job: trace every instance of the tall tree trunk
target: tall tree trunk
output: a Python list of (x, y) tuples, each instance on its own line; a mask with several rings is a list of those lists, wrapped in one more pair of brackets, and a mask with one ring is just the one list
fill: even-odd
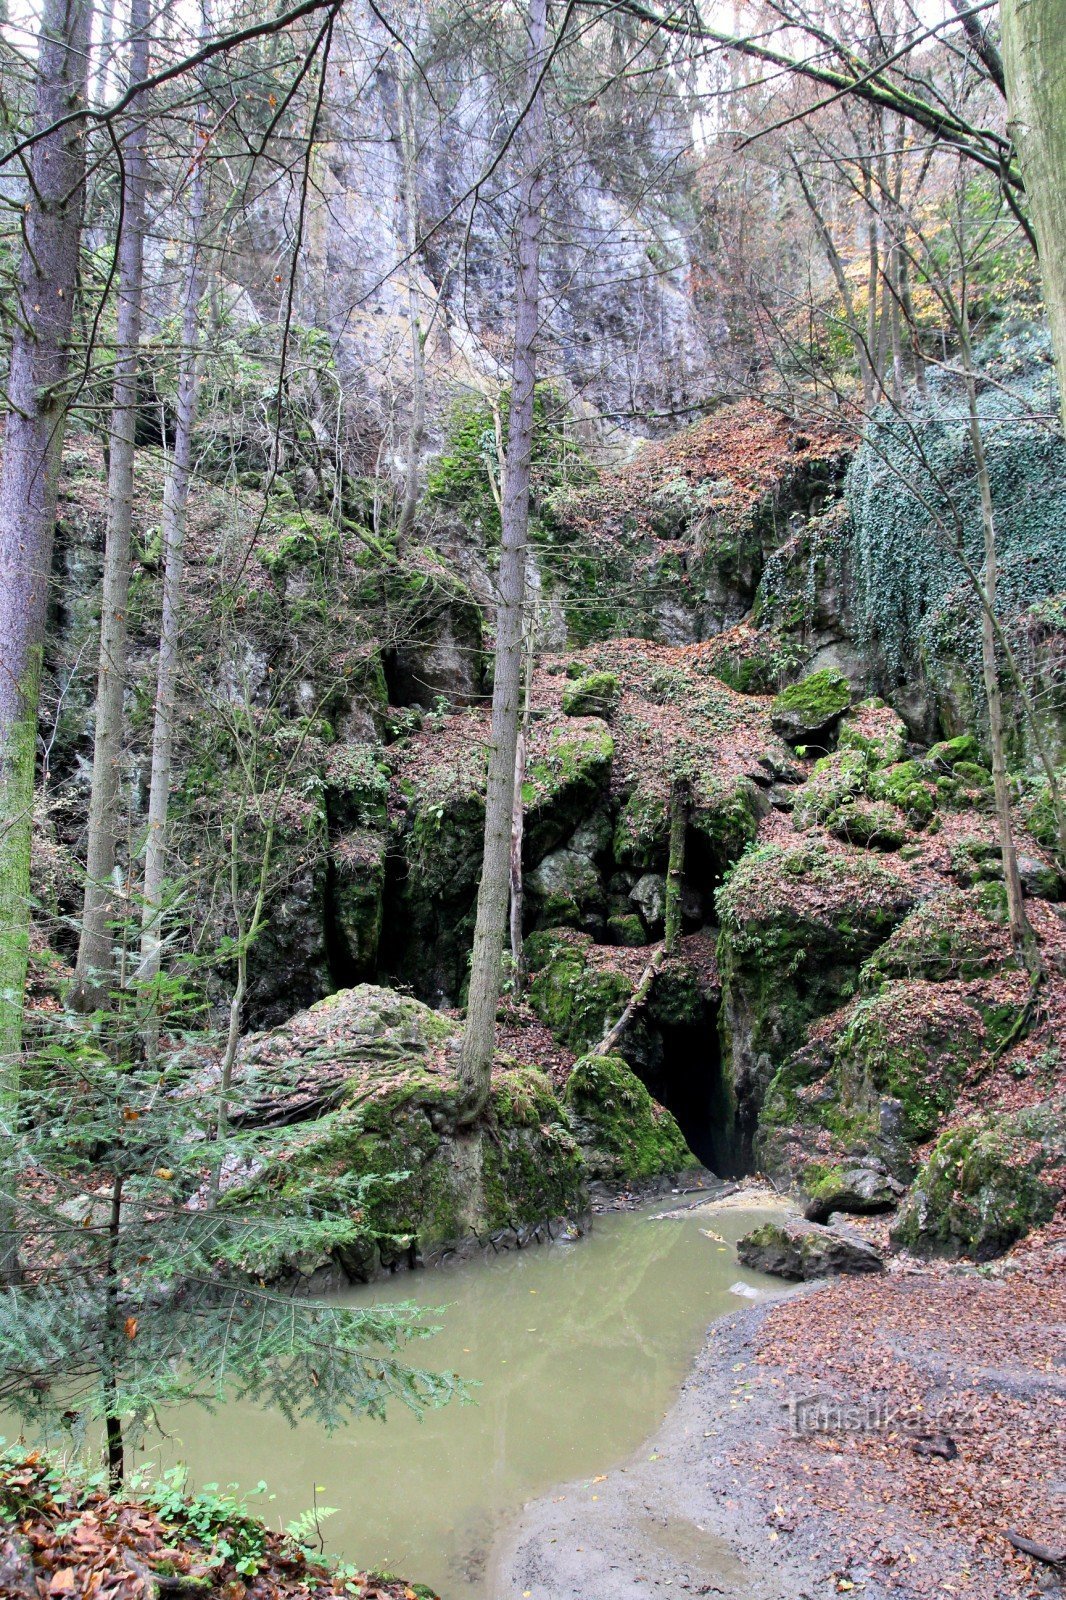
[(1002, 0), (1000, 10), (1005, 74), (1012, 135), (1016, 143), (1038, 242), (1043, 285), (1059, 379), (1063, 426), (1066, 432), (1066, 47), (1066, 0)]
[(408, 304), (411, 351), (411, 413), (408, 437), (404, 495), (397, 527), (397, 537), (401, 543), (406, 539), (413, 524), (418, 499), (420, 462), (425, 433), (426, 399), (425, 337), (420, 314), (420, 297), (416, 279), (418, 240), (417, 131), (415, 112), (415, 88), (413, 73), (399, 84), (400, 133), (408, 281)]
[[(44, 130), (85, 105), (91, 11), (90, 0), (45, 0), (36, 70), (37, 81), (35, 127), (43, 135), (27, 154), (29, 184), (24, 211), (17, 312), (13, 322), (0, 479), (0, 1123), (0, 1142), (9, 1150), (11, 1104), (16, 1090), (28, 948), (30, 851), (38, 708), (60, 462), (68, 402), (69, 347), (84, 202), (85, 156), (83, 120), (77, 119), (50, 133)], [(0, 1226), (0, 1274), (13, 1268), (13, 1233)]]
[(183, 320), (174, 445), (164, 491), (163, 515), (164, 579), (152, 745), (152, 758), (144, 868), (140, 978), (150, 981), (158, 974), (161, 960), (163, 907), (177, 675), (184, 586), (184, 552), (188, 495), (201, 375), (199, 304), (203, 293), (201, 250), (205, 201), (202, 166), (198, 147), (194, 157), (188, 213), (189, 242), (183, 297)]
[(526, 777), (535, 649), (535, 633), (531, 617), (525, 640), (525, 664), (522, 712), (516, 750), (510, 860), (510, 931), (513, 978), (516, 994), (521, 995), (524, 985), (524, 881), (523, 868), (524, 812), (523, 789)]
[(524, 131), (525, 168), (518, 203), (515, 342), (503, 503), (496, 646), (482, 872), (479, 888), (466, 1021), (459, 1066), (464, 1118), (473, 1121), (484, 1105), (489, 1093), (503, 950), (507, 929), (510, 853), (516, 758), (521, 699), (523, 620), (526, 583), (526, 552), (534, 414), (535, 356), (540, 300), (540, 255), (546, 136), (543, 89), (534, 92), (541, 69), (546, 33), (547, 0), (528, 0), (528, 83), (533, 99)]
[(991, 762), (1010, 930), (1015, 949), (1023, 956), (1030, 971), (1036, 971), (1041, 961), (1025, 909), (1012, 822), (1009, 779), (1007, 770), (1002, 696), (996, 644), (995, 611), (997, 600), (998, 568), (993, 500), (976, 397), (976, 384), (968, 331), (964, 311), (960, 342), (964, 360), (971, 445), (974, 455), (981, 502), (984, 543), (984, 563), (982, 577), (982, 669), (988, 710)]
[[(147, 187), (147, 123), (141, 107), (124, 149), (124, 212), (118, 250), (118, 315), (109, 447), (108, 514), (103, 573), (93, 764), (87, 835), (86, 885), (76, 968), (75, 996), (87, 1010), (102, 1002), (111, 983), (112, 940), (108, 925), (116, 912), (113, 884), (119, 838), (118, 796), (123, 737), (131, 535)], [(147, 76), (149, 60), (149, 0), (132, 0), (130, 18), (129, 82), (138, 83)]]

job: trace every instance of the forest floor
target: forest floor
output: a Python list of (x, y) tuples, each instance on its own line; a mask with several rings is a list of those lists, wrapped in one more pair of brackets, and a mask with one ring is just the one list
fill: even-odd
[(1063, 1570), (1024, 1556), (1006, 1537), (1014, 1533), (1054, 1554), (1066, 1552), (1066, 1223), (1059, 1221), (1029, 1239), (993, 1269), (921, 1264), (896, 1256), (884, 1278), (838, 1279), (738, 1313), (714, 1325), (693, 1371), (659, 1432), (632, 1461), (595, 1484), (574, 1484), (531, 1506), (498, 1554), (494, 1600), (647, 1600), (651, 1596), (720, 1595), (729, 1600), (816, 1600), (843, 1593), (874, 1600), (959, 1597), (963, 1600), (1013, 1600), (1063, 1592)]
[(191, 1507), (186, 1525), (134, 1498), (113, 1498), (103, 1488), (68, 1480), (62, 1470), (34, 1451), (21, 1458), (12, 1452), (0, 1460), (0, 1600), (193, 1600), (200, 1594), (207, 1600), (323, 1600), (343, 1596), (350, 1600), (436, 1600), (429, 1589), (389, 1577), (331, 1568), (299, 1548), (289, 1536), (269, 1531), (252, 1516), (213, 1516), (207, 1528), (204, 1505)]

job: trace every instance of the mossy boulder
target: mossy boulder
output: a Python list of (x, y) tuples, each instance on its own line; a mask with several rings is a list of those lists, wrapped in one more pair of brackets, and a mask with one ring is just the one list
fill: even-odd
[[(622, 966), (613, 965), (612, 948), (594, 946), (591, 936), (564, 929), (552, 929), (534, 933), (526, 942), (526, 957), (531, 976), (528, 999), (537, 1016), (551, 1029), (556, 1038), (578, 1052), (587, 1050), (604, 1036), (611, 1023), (621, 1014), (633, 991), (635, 981)], [(614, 961), (621, 954), (615, 950)]]
[(621, 692), (621, 686), (616, 673), (605, 671), (597, 671), (584, 674), (575, 681), (567, 685), (563, 692), (562, 709), (567, 716), (584, 717), (589, 716), (609, 720), (617, 705)]
[(862, 986), (872, 989), (888, 979), (920, 978), (933, 981), (976, 978), (1018, 967), (1007, 925), (1001, 917), (990, 916), (980, 891), (973, 889), (945, 888), (928, 897), (912, 910), (862, 968)]
[(331, 1253), (316, 1261), (255, 1260), (255, 1269), (264, 1276), (341, 1270), (351, 1278), (365, 1278), (397, 1260), (431, 1260), (472, 1240), (487, 1241), (500, 1232), (548, 1228), (554, 1219), (579, 1216), (585, 1208), (585, 1166), (565, 1113), (546, 1075), (535, 1067), (501, 1061), (494, 1070), (489, 1102), (478, 1125), (460, 1128), (457, 1073), (459, 1024), (415, 1000), (376, 986), (362, 985), (331, 996), (279, 1028), (248, 1038), (240, 1052), (232, 1099), (234, 1117), (249, 1133), (250, 1174), (227, 1190), (226, 1204), (239, 1205), (249, 1183), (272, 1188), (276, 1204), (307, 1210), (321, 1184), (362, 1179), (363, 1189), (351, 1212), (351, 1232), (337, 1234)]
[(774, 698), (771, 708), (771, 721), (774, 731), (791, 744), (796, 745), (824, 738), (834, 730), (851, 703), (851, 688), (848, 680), (841, 672), (825, 668), (788, 687)]
[(936, 792), (930, 785), (919, 762), (906, 761), (875, 769), (869, 773), (866, 788), (870, 798), (894, 805), (908, 818), (912, 825), (920, 827), (931, 817), (936, 807)]
[(829, 820), (829, 830), (837, 837), (855, 845), (887, 851), (899, 850), (907, 838), (907, 823), (898, 808), (884, 801), (857, 799), (842, 806)]
[(838, 748), (842, 750), (856, 750), (865, 755), (871, 766), (883, 766), (895, 764), (902, 760), (906, 747), (907, 732), (905, 724), (895, 711), (881, 700), (875, 697), (861, 702), (851, 709), (841, 724), (838, 735)]
[(843, 1229), (829, 1228), (806, 1221), (788, 1220), (781, 1222), (767, 1222), (741, 1239), (737, 1246), (738, 1259), (749, 1268), (796, 1281), (800, 1281), (844, 1274), (879, 1272), (884, 1270), (883, 1259), (875, 1247)]
[(741, 1142), (750, 1150), (764, 1093), (778, 1070), (802, 1044), (810, 1021), (837, 1008), (842, 995), (855, 991), (860, 966), (906, 914), (916, 897), (916, 887), (902, 867), (889, 870), (867, 853), (808, 841), (794, 846), (767, 844), (746, 854), (735, 866), (716, 896), (720, 922), (718, 962), (722, 985), (722, 1055), (736, 1101)]
[(767, 1090), (755, 1148), (769, 1170), (786, 1170), (814, 1200), (826, 1179), (825, 1151), (839, 1151), (842, 1158), (871, 1157), (897, 1176), (911, 1176), (915, 1147), (934, 1136), (953, 1107), (966, 1076), (1014, 1027), (1026, 994), (1025, 980), (1019, 980), (1015, 1005), (1001, 983), (901, 980), (886, 983), (878, 993), (859, 998), (813, 1030), (813, 1038), (784, 1064)]
[(975, 1115), (940, 1135), (917, 1177), (894, 1231), (894, 1240), (921, 1255), (988, 1259), (1003, 1253), (1035, 1227), (1049, 1221), (1066, 1191), (1066, 1101), (1060, 1097), (1015, 1113)]
[(615, 1055), (586, 1055), (577, 1061), (565, 1087), (564, 1103), (593, 1178), (610, 1181), (641, 1182), (660, 1177), (675, 1176), (700, 1164), (689, 1149), (673, 1116), (656, 1102), (622, 1057)]
[(922, 763), (931, 773), (952, 771), (959, 761), (975, 761), (980, 753), (977, 741), (971, 734), (965, 733), (936, 743), (927, 752)]

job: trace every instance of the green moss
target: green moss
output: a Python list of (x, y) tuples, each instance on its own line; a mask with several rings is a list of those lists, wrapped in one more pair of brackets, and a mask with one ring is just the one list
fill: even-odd
[(838, 736), (838, 748), (861, 751), (873, 766), (890, 765), (900, 761), (904, 754), (906, 742), (906, 727), (901, 718), (880, 699), (874, 697), (863, 701), (854, 707), (841, 725)]
[(772, 703), (771, 716), (776, 727), (779, 723), (788, 736), (806, 731), (812, 734), (824, 731), (844, 714), (851, 702), (850, 684), (842, 673), (826, 668), (812, 674), (778, 694)]
[(619, 700), (621, 689), (618, 677), (612, 672), (598, 671), (584, 674), (564, 690), (562, 708), (565, 715), (580, 717), (588, 716), (609, 719)]
[[(580, 1213), (585, 1205), (585, 1170), (565, 1113), (546, 1075), (535, 1067), (506, 1063), (495, 1068), (489, 1102), (480, 1124), (470, 1131), (458, 1127), (459, 1094), (453, 1066), (458, 1024), (410, 998), (368, 985), (334, 995), (286, 1025), (254, 1040), (247, 1057), (273, 1087), (290, 1085), (301, 1094), (324, 1068), (336, 1108), (315, 1120), (254, 1135), (254, 1151), (263, 1168), (253, 1183), (270, 1186), (282, 1208), (307, 1209), (319, 1189), (340, 1179), (363, 1179), (363, 1193), (352, 1209), (350, 1231), (338, 1234), (333, 1255), (352, 1276), (365, 1276), (414, 1248), (430, 1256), (464, 1239)], [(267, 1278), (296, 1267), (309, 1273), (325, 1262), (292, 1263), (281, 1257), (254, 1265)], [(239, 1188), (228, 1195), (227, 1204), (242, 1204)]]
[(899, 808), (915, 826), (919, 826), (931, 817), (935, 809), (935, 799), (921, 764), (915, 761), (904, 761), (871, 771), (866, 787), (872, 799), (884, 801)]
[(947, 889), (931, 896), (914, 909), (863, 967), (861, 978), (864, 987), (873, 987), (891, 978), (970, 979), (1017, 967), (1017, 962), (999, 917), (989, 917), (978, 890)]
[(1034, 1228), (1051, 1219), (1063, 1191), (1063, 1163), (1066, 1159), (1066, 1103), (1059, 1099), (1009, 1115), (974, 1116), (940, 1136), (918, 1176), (893, 1234), (897, 1241), (923, 1255), (971, 1256), (979, 1260), (999, 1255)]
[(566, 1085), (564, 1103), (570, 1112), (592, 1176), (613, 1181), (640, 1181), (661, 1176), (672, 1176), (698, 1165), (671, 1114), (656, 1104), (645, 1087), (620, 1056), (585, 1056), (576, 1063)]
[(535, 1012), (561, 1042), (580, 1052), (598, 1042), (621, 1013), (632, 993), (632, 982), (622, 971), (587, 963), (593, 941), (586, 935), (553, 930), (532, 934), (526, 945), (527, 962), (532, 975), (528, 997)]
[(930, 748), (923, 760), (923, 765), (931, 771), (951, 771), (959, 761), (975, 761), (980, 751), (976, 740), (971, 734), (963, 734), (953, 738), (941, 741)]
[(993, 781), (991, 772), (985, 767), (970, 761), (960, 761), (955, 764), (953, 771), (954, 777), (968, 788), (975, 788), (982, 789), (991, 788)]
[(610, 941), (621, 946), (635, 947), (645, 944), (645, 934), (643, 924), (639, 916), (631, 913), (618, 913), (607, 918), (607, 930)]

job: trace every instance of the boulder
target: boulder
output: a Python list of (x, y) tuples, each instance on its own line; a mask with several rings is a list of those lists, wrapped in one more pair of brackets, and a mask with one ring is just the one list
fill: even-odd
[(891, 1176), (883, 1162), (872, 1158), (865, 1161), (829, 1167), (815, 1174), (810, 1166), (804, 1174), (804, 1184), (809, 1195), (804, 1214), (807, 1221), (826, 1223), (834, 1213), (865, 1214), (877, 1213), (895, 1209), (905, 1192), (904, 1185)]
[(823, 668), (784, 690), (774, 698), (771, 709), (771, 726), (780, 736), (793, 745), (824, 738), (836, 728), (851, 702), (851, 689), (848, 679), (840, 672), (830, 668)]
[(546, 1074), (532, 1066), (500, 1061), (494, 1068), (489, 1103), (473, 1128), (463, 1124), (457, 1070), (460, 1023), (409, 997), (369, 984), (333, 994), (282, 1026), (247, 1038), (237, 1059), (230, 1110), (237, 1124), (256, 1131), (256, 1168), (227, 1189), (222, 1204), (240, 1208), (251, 1188), (270, 1188), (273, 1208), (283, 1216), (286, 1204), (304, 1210), (316, 1186), (342, 1179), (362, 1181), (351, 1211), (351, 1229), (317, 1260), (290, 1260), (282, 1244), (249, 1257), (248, 1268), (265, 1279), (336, 1274), (363, 1280), (396, 1263), (430, 1260), (513, 1228), (520, 1238), (542, 1236), (560, 1218), (579, 1218), (587, 1206), (586, 1168), (568, 1119)]
[(939, 1135), (916, 1179), (893, 1232), (894, 1240), (921, 1255), (986, 1260), (1001, 1254), (1035, 1227), (1049, 1221), (1066, 1191), (1066, 1099), (1059, 1097), (1015, 1113), (973, 1115)]
[(566, 1085), (564, 1103), (571, 1116), (573, 1129), (594, 1179), (631, 1182), (676, 1175), (700, 1165), (688, 1147), (673, 1116), (654, 1101), (650, 1093), (620, 1055), (586, 1055), (576, 1063)]
[(752, 1269), (798, 1281), (843, 1274), (880, 1272), (884, 1270), (883, 1257), (874, 1246), (840, 1228), (831, 1228), (805, 1221), (790, 1220), (780, 1223), (768, 1222), (738, 1241), (737, 1251), (740, 1262)]

